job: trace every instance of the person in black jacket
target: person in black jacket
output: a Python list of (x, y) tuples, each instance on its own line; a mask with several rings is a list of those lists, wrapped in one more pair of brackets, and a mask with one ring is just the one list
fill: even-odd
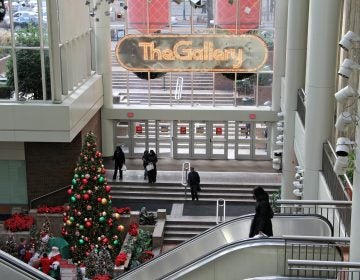
[(191, 167), (188, 176), (188, 184), (190, 187), (191, 192), (192, 200), (199, 200), (198, 192), (200, 189), (200, 177), (197, 171), (195, 171), (194, 167)]
[(115, 162), (114, 172), (113, 176), (113, 180), (115, 180), (117, 176), (117, 172), (119, 169), (119, 178), (121, 181), (123, 177), (123, 173), (122, 168), (125, 163), (125, 155), (120, 146), (117, 146), (115, 151), (114, 152), (113, 159)]
[(142, 157), (144, 172), (144, 179), (145, 181), (148, 177), (148, 173), (146, 169), (146, 167), (148, 163), (147, 159), (148, 160), (149, 151), (147, 150), (145, 150)]
[[(156, 182), (157, 172), (157, 168), (156, 164), (158, 160), (157, 157), (156, 152), (155, 154), (154, 150), (150, 150), (150, 151), (147, 157), (147, 164), (146, 168), (148, 175), (148, 182), (150, 183), (154, 183)], [(149, 165), (153, 166), (152, 167), (152, 169), (149, 169)]]
[(272, 219), (274, 214), (269, 202), (269, 197), (262, 187), (259, 186), (253, 189), (253, 196), (256, 201), (255, 211), (255, 215), (252, 221), (249, 234), (249, 238), (259, 234), (264, 234), (268, 236), (273, 236), (273, 232), (271, 219)]

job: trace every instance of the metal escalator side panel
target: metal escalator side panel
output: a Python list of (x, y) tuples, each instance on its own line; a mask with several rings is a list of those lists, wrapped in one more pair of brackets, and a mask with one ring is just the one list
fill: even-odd
[[(239, 217), (214, 227), (188, 241), (148, 262), (114, 279), (131, 279), (142, 280), (157, 279), (187, 264), (191, 263), (196, 259), (227, 244), (242, 240), (247, 239), (250, 226), (253, 215), (248, 215)], [(275, 236), (288, 235), (295, 235), (306, 232), (307, 224), (312, 227), (319, 228), (311, 231), (316, 236), (332, 236), (332, 230), (330, 224), (325, 220), (318, 216), (308, 215), (298, 215), (296, 216), (280, 215), (273, 218), (274, 230)], [(288, 227), (289, 223), (292, 227)], [(308, 233), (304, 235), (310, 235)]]

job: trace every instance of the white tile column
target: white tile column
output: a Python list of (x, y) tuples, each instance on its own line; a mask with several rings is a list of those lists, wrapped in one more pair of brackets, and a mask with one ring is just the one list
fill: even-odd
[(283, 176), (282, 180), (281, 195), (282, 199), (294, 199), (293, 190), (293, 184), (295, 171), (296, 161), (294, 150), (295, 120), (295, 116), (297, 109), (297, 92), (299, 88), (304, 88), (305, 83), (306, 63), (307, 41), (309, 5), (309, 0), (304, 0), (300, 1), (296, 0), (289, 0), (288, 7), (288, 21), (287, 36), (286, 57), (285, 80), (285, 91), (283, 95), (284, 99), (284, 134), (283, 157), (283, 165), (282, 170)]
[[(274, 45), (273, 66), (274, 76), (273, 74), (272, 95), (272, 110), (278, 112), (280, 111), (281, 105), (281, 80), (285, 75), (286, 40), (287, 28), (287, 22), (288, 0), (276, 0), (275, 5), (275, 24)], [(275, 143), (276, 141), (276, 136), (279, 134), (276, 128), (276, 124), (271, 127), (272, 132), (271, 135), (272, 136), (271, 143), (271, 152), (279, 148)]]
[(319, 173), (322, 168), (322, 161), (323, 145), (330, 136), (333, 123), (334, 103), (334, 98), (336, 74), (338, 43), (338, 35), (341, 6), (340, 4), (341, 0), (310, 0), (307, 56), (306, 83), (305, 89), (306, 95), (305, 100), (306, 106), (305, 129), (305, 145), (304, 192), (303, 199), (317, 199), (319, 186)]
[[(94, 29), (95, 29), (96, 62), (96, 72), (102, 75), (103, 84), (104, 104), (104, 108), (110, 108), (113, 106), (112, 87), (112, 76), (111, 53), (110, 19), (110, 16), (106, 16), (105, 13), (109, 11), (110, 7), (107, 1), (101, 1), (101, 3), (98, 7), (96, 13), (95, 18), (98, 18), (98, 21), (95, 21)], [(104, 156), (110, 156), (113, 154), (114, 144), (114, 133), (113, 124), (112, 120), (109, 120), (102, 117), (102, 152)]]

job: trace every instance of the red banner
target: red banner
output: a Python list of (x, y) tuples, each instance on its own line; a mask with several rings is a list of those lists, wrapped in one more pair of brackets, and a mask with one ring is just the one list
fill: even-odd
[(141, 125), (137, 125), (135, 129), (137, 134), (141, 134), (142, 132), (142, 126)]
[(216, 135), (222, 135), (222, 127), (216, 127)]

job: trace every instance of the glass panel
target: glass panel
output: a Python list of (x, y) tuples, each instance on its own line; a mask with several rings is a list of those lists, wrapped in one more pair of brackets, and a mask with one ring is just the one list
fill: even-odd
[(256, 89), (256, 85), (257, 75), (252, 73), (239, 73), (241, 74), (237, 74), (236, 87), (236, 91), (237, 103), (235, 104), (242, 106), (246, 105), (247, 106), (251, 105), (255, 105)]
[(146, 143), (143, 141), (134, 141), (134, 154), (143, 154), (145, 149), (146, 149)]
[(116, 125), (115, 130), (116, 138), (121, 139), (128, 139), (130, 137), (129, 134), (129, 122), (117, 122)]
[(171, 1), (171, 27), (170, 31), (175, 32), (178, 34), (189, 34), (191, 31), (190, 19), (191, 11), (190, 1)]
[(207, 137), (207, 123), (199, 122), (194, 122), (194, 139), (206, 139)]
[(35, 46), (40, 47), (40, 34), (38, 26), (39, 26), (39, 17), (37, 12), (29, 11), (24, 11), (23, 10), (13, 13), (13, 24), (16, 35), (16, 46), (24, 46), (33, 47)]
[(228, 159), (235, 159), (235, 143), (228, 143)]
[(199, 155), (206, 155), (207, 150), (206, 148), (207, 146), (205, 142), (201, 141), (201, 142), (198, 141), (194, 141), (194, 143), (193, 152), (194, 156)]
[(159, 140), (158, 143), (159, 148), (158, 153), (161, 154), (166, 154), (171, 153), (171, 143), (169, 141)]
[(225, 153), (225, 147), (226, 143), (224, 142), (213, 142), (212, 145), (212, 154), (215, 155), (224, 155)]
[(272, 88), (273, 74), (272, 72), (270, 73), (259, 73), (258, 90), (258, 105), (265, 105), (272, 101)]
[(238, 143), (238, 148), (237, 146), (238, 150), (237, 151), (238, 155), (243, 156), (250, 156), (250, 143)]
[(129, 145), (119, 142), (115, 145), (117, 146), (121, 146), (124, 153), (127, 155), (131, 152), (130, 151)]
[(177, 142), (176, 145), (176, 150), (177, 154), (188, 155), (190, 154), (190, 146), (188, 142)]
[(255, 126), (255, 139), (258, 140), (265, 140), (267, 135), (267, 126), (265, 124), (261, 123), (256, 123)]
[[(14, 86), (9, 86), (8, 82), (7, 75), (12, 75), (11, 73), (7, 73), (9, 69), (7, 65), (8, 63), (12, 63), (11, 54), (11, 50), (9, 47), (11, 44), (11, 34), (9, 30), (4, 29), (0, 28), (0, 99), (7, 99), (11, 98), (11, 92), (14, 91)], [(9, 79), (13, 81), (13, 78)]]
[(159, 121), (158, 124), (158, 138), (159, 140), (164, 139), (171, 139), (171, 123), (167, 121)]
[(267, 143), (265, 142), (260, 142), (256, 141), (255, 144), (255, 155), (267, 156)]

